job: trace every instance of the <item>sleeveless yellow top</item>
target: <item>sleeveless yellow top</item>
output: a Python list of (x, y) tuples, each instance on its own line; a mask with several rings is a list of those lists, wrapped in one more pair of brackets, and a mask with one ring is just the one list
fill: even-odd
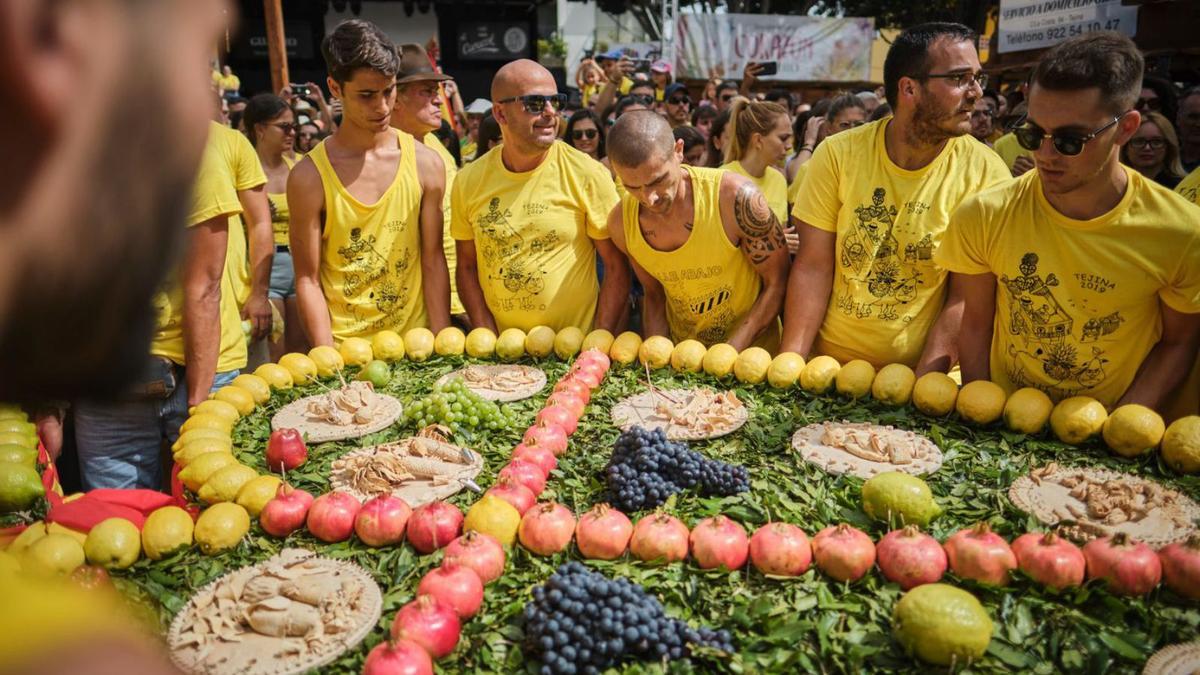
[[(622, 199), (622, 218), (627, 250), (631, 258), (663, 285), (666, 297), (666, 312), (672, 340), (696, 339), (708, 346), (726, 341), (737, 328), (758, 297), (762, 280), (743, 252), (730, 241), (722, 223), (719, 205), (719, 191), (723, 170), (683, 165), (691, 177), (694, 211), (692, 232), (684, 244), (673, 251), (660, 251), (650, 246), (643, 237), (639, 222), (640, 202), (629, 194)], [(765, 331), (754, 344), (765, 347), (777, 346), (779, 332), (777, 326)]]
[(719, 168), (735, 172), (751, 180), (763, 193), (771, 210), (782, 225), (786, 228), (788, 221), (788, 187), (786, 179), (782, 173), (770, 167), (765, 168), (763, 176), (757, 177), (750, 174), (738, 160), (723, 165)]
[(437, 137), (431, 131), (423, 139), (424, 144), (439, 155), (443, 162), (445, 170), (445, 187), (443, 203), (443, 249), (448, 268), (450, 289), (450, 314), (455, 315), (465, 314), (466, 311), (457, 293), (456, 270), (456, 244), (450, 233), (451, 213), (451, 189), (458, 170), (454, 158)]
[(320, 279), (329, 309), (333, 336), (338, 342), (352, 336), (369, 337), (381, 330), (388, 329), (401, 333), (411, 328), (429, 326), (423, 294), (420, 255), (419, 211), (422, 193), (416, 170), (414, 137), (395, 129), (401, 158), (393, 183), (375, 204), (363, 204), (348, 192), (329, 163), (324, 141), (308, 153), (321, 176), (325, 203)]
[[(266, 193), (270, 204), (273, 234), (275, 245), (289, 246), (289, 227), (290, 213), (288, 205), (286, 192), (281, 193)], [(283, 159), (289, 170), (294, 166), (296, 160), (284, 154)]]

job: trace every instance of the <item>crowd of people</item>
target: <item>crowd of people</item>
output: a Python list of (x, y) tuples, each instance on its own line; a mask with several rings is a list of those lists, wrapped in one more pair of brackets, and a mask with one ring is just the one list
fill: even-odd
[(329, 99), (315, 82), (244, 98), (233, 72), (214, 73), (213, 117), (195, 185), (183, 258), (156, 298), (157, 329), (137, 387), (124, 396), (71, 401), (84, 488), (159, 486), (161, 445), (175, 440), (189, 407), (266, 359), (383, 330), (564, 327), (655, 335), (849, 360), (990, 379), (1008, 388), (1037, 387), (1056, 399), (1086, 393), (1107, 406), (1137, 402), (1174, 417), (1200, 409), (1195, 365), (1200, 337), (1200, 89), (1177, 90), (1145, 75), (1143, 58), (1131, 40), (1109, 32), (1086, 35), (1049, 49), (1023, 85), (1002, 93), (988, 87), (971, 29), (953, 23), (924, 24), (903, 31), (888, 50), (881, 92), (842, 92), (805, 104), (787, 90), (758, 91), (759, 64), (748, 65), (741, 82), (710, 80), (695, 98), (664, 61), (640, 65), (617, 53), (600, 54), (579, 67), (579, 96), (561, 93), (550, 71), (532, 60), (513, 61), (496, 71), (489, 96), (464, 105), (452, 80), (420, 44), (394, 45), (376, 25), (355, 19), (338, 25), (323, 41)]

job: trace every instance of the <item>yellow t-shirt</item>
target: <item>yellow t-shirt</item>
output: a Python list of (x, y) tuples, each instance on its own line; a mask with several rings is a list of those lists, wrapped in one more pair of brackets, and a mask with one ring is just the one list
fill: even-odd
[[(793, 211), (800, 200), (802, 181), (807, 174), (809, 165), (811, 162), (811, 156), (809, 161), (802, 164), (797, 167), (796, 174), (791, 184), (788, 189), (788, 201)], [(783, 221), (786, 228), (788, 221)]]
[(1039, 388), (1055, 399), (1088, 394), (1110, 407), (1123, 395), (1161, 333), (1160, 301), (1179, 312), (1200, 314), (1200, 212), (1179, 196), (1126, 168), (1129, 184), (1119, 205), (1100, 217), (1086, 221), (1073, 220), (1056, 211), (1045, 198), (1035, 171), (968, 200), (957, 210), (935, 260), (948, 270), (966, 274), (991, 273), (997, 277), (996, 311), (990, 357), (991, 379), (1010, 391), (1027, 386)]
[(1021, 156), (1031, 156), (1031, 152), (1020, 146), (1014, 134), (1010, 132), (998, 137), (993, 144), (992, 149), (1001, 157), (1011, 174), (1011, 171), (1016, 159)]
[[(468, 136), (463, 138), (460, 144), (460, 154), (464, 162), (464, 163), (474, 161), (478, 148), (477, 142), (472, 140)], [(450, 193), (448, 189), (446, 193)]]
[(933, 262), (933, 253), (941, 240), (954, 210), (964, 198), (1012, 177), (995, 154), (968, 135), (950, 139), (932, 163), (912, 172), (893, 164), (884, 147), (887, 118), (826, 138), (809, 161), (801, 189), (804, 198), (796, 204), (791, 215), (813, 226), (836, 234), (834, 282), (826, 314), (812, 353), (829, 355), (843, 362), (861, 357), (878, 367), (894, 362), (914, 366), (922, 353), (928, 332), (939, 314), (945, 299), (947, 273)]
[(226, 91), (237, 92), (240, 88), (240, 78), (233, 73), (228, 76), (221, 75), (219, 79), (219, 84), (222, 89)]
[(732, 171), (748, 178), (758, 186), (765, 196), (770, 208), (780, 223), (786, 227), (788, 220), (788, 187), (786, 179), (783, 174), (771, 167), (767, 167), (762, 177), (756, 177), (747, 172), (740, 161), (733, 161), (720, 166), (721, 169)]
[(381, 330), (388, 329), (402, 333), (412, 328), (429, 326), (422, 285), (419, 213), (422, 193), (415, 161), (415, 138), (395, 129), (401, 157), (394, 182), (374, 205), (363, 204), (349, 193), (330, 164), (323, 140), (309, 154), (322, 179), (325, 217), (322, 238), (320, 279), (330, 313), (332, 334), (337, 342), (350, 337), (369, 337)]
[[(212, 123), (209, 142), (214, 144), (216, 151), (220, 154), (227, 178), (236, 191), (254, 189), (266, 183), (266, 176), (255, 150), (244, 134), (225, 126)], [(248, 256), (247, 236), (241, 215), (234, 215), (229, 221), (228, 251), (226, 261), (226, 274), (230, 277), (239, 309), (248, 299), (251, 283)]]
[[(281, 193), (267, 193), (268, 200), (270, 205), (274, 243), (278, 245), (289, 246), (289, 233), (290, 211), (288, 206), (286, 192)], [(283, 154), (283, 160), (289, 170), (294, 166), (296, 160)]]
[(1189, 174), (1176, 186), (1175, 191), (1194, 204), (1200, 205), (1200, 168), (1197, 168)]
[(455, 315), (467, 313), (457, 293), (456, 270), (456, 248), (454, 239), (450, 233), (451, 218), (450, 213), (451, 206), (450, 202), (452, 185), (458, 170), (454, 158), (436, 136), (432, 132), (425, 135), (423, 144), (438, 153), (442, 160), (445, 168), (445, 189), (443, 203), (444, 224), (443, 229), (443, 244), (450, 282), (450, 314)]
[(515, 173), (505, 168), (498, 146), (458, 172), (452, 194), (452, 234), (456, 240), (475, 240), (480, 286), (499, 329), (517, 327), (527, 331), (540, 324), (558, 330), (572, 325), (586, 332), (591, 329), (598, 296), (595, 239), (608, 239), (607, 216), (618, 201), (610, 174), (604, 166), (563, 142), (552, 143), (542, 164), (529, 172)]
[[(723, 225), (720, 210), (719, 193), (723, 170), (684, 165), (684, 169), (691, 175), (694, 208), (693, 229), (686, 242), (674, 251), (655, 250), (644, 238), (639, 222), (640, 203), (632, 195), (622, 198), (623, 231), (629, 256), (663, 285), (666, 297), (666, 313), (672, 340), (696, 339), (708, 346), (725, 341), (738, 328), (758, 297), (761, 289), (761, 278), (743, 252), (729, 240)], [(779, 327), (777, 322), (774, 327), (765, 331), (755, 344), (771, 350), (778, 347)]]

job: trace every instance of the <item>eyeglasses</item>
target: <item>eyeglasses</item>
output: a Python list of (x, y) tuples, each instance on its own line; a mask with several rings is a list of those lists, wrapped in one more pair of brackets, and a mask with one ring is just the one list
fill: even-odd
[(1115, 116), (1111, 121), (1099, 128), (1085, 135), (1069, 132), (1060, 132), (1048, 133), (1043, 129), (1023, 118), (1013, 132), (1020, 146), (1029, 151), (1037, 151), (1045, 138), (1050, 137), (1056, 151), (1063, 156), (1077, 156), (1082, 152), (1085, 144), (1106, 130), (1115, 125), (1130, 111)]
[(576, 129), (572, 131), (572, 138), (577, 141), (585, 138), (589, 140), (595, 139), (598, 134), (598, 129)]
[(632, 94), (626, 97), (632, 101), (632, 102), (647, 106), (651, 106), (655, 101), (655, 96), (648, 94)]
[(969, 72), (965, 72), (929, 74), (917, 79), (944, 79), (959, 89), (964, 89), (976, 82), (982, 90), (987, 87), (989, 76), (984, 72), (975, 73)]
[(539, 114), (543, 112), (548, 102), (553, 110), (553, 111), (558, 112), (564, 107), (568, 99), (567, 95), (559, 93), (552, 95), (542, 95), (536, 94), (516, 96), (498, 100), (497, 103), (503, 104), (519, 101), (522, 105), (525, 112), (532, 114)]
[(1148, 147), (1155, 150), (1159, 150), (1165, 147), (1166, 143), (1165, 139), (1161, 138), (1135, 138), (1128, 141), (1129, 147), (1136, 150), (1142, 150)]
[(298, 133), (299, 125), (294, 123), (275, 123), (270, 126), (274, 126), (281, 130), (285, 134), (293, 133), (292, 134)]
[(691, 102), (689, 97), (684, 96), (674, 96), (668, 99), (667, 98), (667, 103), (674, 105), (690, 105)]
[(1139, 98), (1134, 108), (1140, 111), (1143, 110), (1159, 111), (1161, 107), (1161, 100), (1157, 97), (1152, 98)]

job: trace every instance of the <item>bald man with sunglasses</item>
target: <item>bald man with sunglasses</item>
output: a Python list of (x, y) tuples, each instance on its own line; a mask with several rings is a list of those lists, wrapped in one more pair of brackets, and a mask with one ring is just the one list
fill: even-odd
[[(609, 173), (591, 157), (557, 140), (560, 112), (566, 101), (548, 70), (531, 60), (520, 60), (504, 65), (495, 75), (492, 86), (493, 113), (503, 134), (503, 143), (460, 170), (451, 192), (451, 234), (456, 239), (458, 292), (473, 325), (498, 332), (513, 327), (526, 331), (543, 324), (557, 331), (572, 325), (585, 332), (598, 327), (615, 333), (629, 293), (630, 275), (627, 260), (610, 241), (606, 217), (619, 200)], [(603, 283), (597, 282), (597, 253), (605, 266)]]

